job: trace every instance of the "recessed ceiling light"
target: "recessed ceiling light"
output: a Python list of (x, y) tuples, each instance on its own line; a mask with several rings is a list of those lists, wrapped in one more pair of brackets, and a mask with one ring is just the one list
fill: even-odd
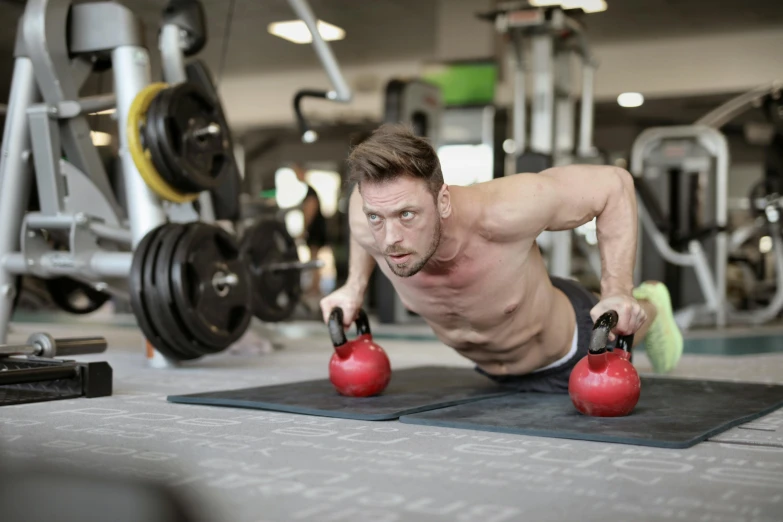
[(97, 147), (110, 145), (112, 142), (112, 136), (106, 132), (96, 131), (91, 131), (91, 137), (93, 144)]
[[(276, 22), (269, 24), (268, 29), (269, 33), (298, 44), (307, 44), (312, 42), (312, 36), (306, 24), (301, 20), (293, 20), (291, 21)], [(345, 31), (341, 28), (332, 24), (319, 20), (317, 23), (318, 30), (322, 38), (326, 41), (333, 41), (345, 39)]]
[(644, 102), (644, 98), (642, 94), (633, 92), (628, 92), (618, 95), (617, 101), (620, 106), (628, 108), (632, 108), (641, 106)]
[(529, 0), (531, 6), (538, 7), (543, 7), (560, 5), (565, 9), (576, 9), (581, 8), (586, 13), (592, 13), (605, 11), (608, 7), (605, 0)]

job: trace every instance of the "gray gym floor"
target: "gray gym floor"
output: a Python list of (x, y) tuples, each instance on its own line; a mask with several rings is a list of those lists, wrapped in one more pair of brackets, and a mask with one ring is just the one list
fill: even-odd
[[(127, 324), (108, 326), (98, 319), (80, 322), (14, 322), (10, 341), (23, 341), (31, 332), (44, 330), (56, 336), (104, 335), (109, 341), (109, 352), (79, 359), (108, 361), (114, 369), (114, 396), (105, 398), (58, 401), (0, 408), (0, 462), (23, 463), (32, 458), (75, 468), (100, 470), (163, 481), (202, 507), (205, 520), (239, 522), (306, 521), (472, 521), (659, 520), (780, 522), (783, 518), (783, 410), (735, 428), (685, 451), (433, 428), (390, 422), (366, 422), (238, 409), (173, 404), (165, 402), (168, 395), (326, 378), (331, 346), (324, 328), (316, 323), (294, 323), (279, 330), (286, 347), (276, 350), (260, 350), (256, 329), (251, 330), (237, 349), (174, 369), (158, 370), (145, 367), (139, 331)], [(686, 354), (674, 376), (773, 383), (783, 383), (783, 352), (746, 355)], [(472, 366), (437, 341), (393, 339), (391, 334), (381, 342), (397, 369), (428, 364)], [(642, 374), (651, 370), (642, 352), (634, 360)], [(407, 328), (398, 326), (393, 333), (402, 336)]]

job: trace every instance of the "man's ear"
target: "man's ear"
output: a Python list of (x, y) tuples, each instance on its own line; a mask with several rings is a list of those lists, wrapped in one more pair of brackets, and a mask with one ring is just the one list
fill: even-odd
[(452, 212), (452, 208), (451, 204), (450, 193), (448, 185), (444, 183), (438, 193), (437, 199), (439, 212), (442, 219), (448, 218)]

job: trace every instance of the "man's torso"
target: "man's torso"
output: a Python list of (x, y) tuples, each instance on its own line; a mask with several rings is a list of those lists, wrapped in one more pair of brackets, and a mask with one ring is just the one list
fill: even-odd
[[(486, 372), (498, 375), (527, 373), (557, 360), (568, 352), (575, 332), (575, 313), (567, 297), (552, 285), (534, 237), (512, 242), (497, 242), (477, 232), (471, 232), (454, 266), (447, 273), (434, 275), (422, 271), (411, 277), (403, 278), (393, 274), (382, 255), (370, 250), (380, 268), (393, 284), (403, 304), (426, 321), (441, 341), (475, 363)], [(454, 191), (453, 204), (462, 214), (461, 223), (479, 223), (479, 216), (465, 215), (476, 211), (471, 202), (471, 188), (467, 187)]]

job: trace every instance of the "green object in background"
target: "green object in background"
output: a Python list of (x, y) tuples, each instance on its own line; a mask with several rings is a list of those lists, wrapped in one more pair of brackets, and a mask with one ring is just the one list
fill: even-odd
[(434, 65), (426, 67), (422, 75), (423, 79), (440, 87), (444, 104), (448, 106), (477, 105), (488, 105), (494, 102), (498, 71), (497, 65), (493, 62), (465, 62), (463, 63), (450, 63)]
[(276, 189), (270, 189), (266, 190), (263, 190), (260, 195), (261, 198), (266, 199), (272, 199), (276, 198)]

